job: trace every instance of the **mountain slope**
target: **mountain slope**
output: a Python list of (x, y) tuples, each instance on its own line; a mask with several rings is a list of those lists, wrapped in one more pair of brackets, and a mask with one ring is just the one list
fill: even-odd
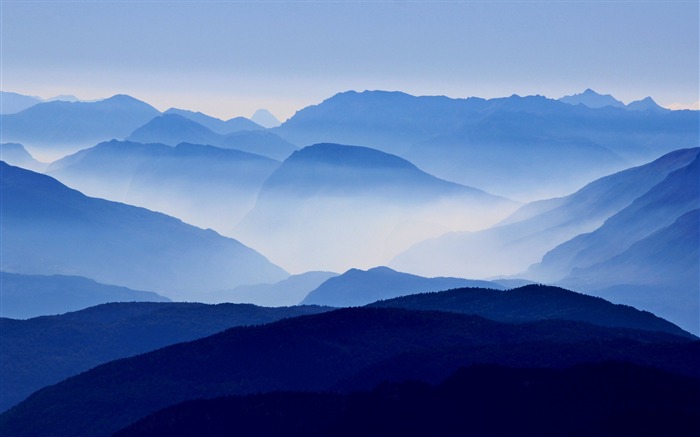
[[(208, 145), (239, 150), (260, 155), (279, 160), (283, 160), (298, 148), (273, 133), (257, 128), (245, 130), (236, 129), (225, 134), (220, 134), (198, 122), (200, 117), (196, 117), (178, 112), (171, 112), (155, 118), (132, 132), (126, 139), (130, 141), (144, 143), (160, 143), (173, 146), (184, 142), (189, 143)], [(231, 120), (231, 127), (240, 124)]]
[(24, 95), (12, 92), (0, 91), (0, 100), (1, 104), (0, 109), (0, 115), (5, 114), (14, 114), (33, 106), (42, 102), (42, 100), (36, 97)]
[(517, 364), (538, 367), (567, 367), (578, 363), (623, 360), (693, 375), (698, 375), (696, 363), (700, 353), (697, 343), (666, 334), (598, 327), (574, 322), (549, 321), (517, 325), (502, 324), (466, 315), (382, 308), (355, 308), (289, 319), (258, 327), (234, 328), (204, 339), (172, 346), (125, 360), (111, 362), (37, 392), (0, 417), (0, 431), (6, 436), (38, 435), (51, 436), (105, 436), (150, 413), (188, 399), (283, 390), (324, 391), (340, 385), (352, 390), (374, 386), (377, 381), (410, 379), (435, 382), (445, 378), (460, 367), (477, 363)]
[(33, 158), (20, 143), (2, 143), (0, 146), (0, 160), (12, 165), (39, 172), (43, 172), (48, 166), (48, 165)]
[(582, 104), (590, 108), (600, 108), (608, 106), (613, 107), (622, 108), (626, 107), (624, 103), (618, 100), (609, 94), (602, 95), (589, 88), (581, 93), (562, 97), (557, 100), (572, 105)]
[(415, 294), (381, 301), (371, 304), (372, 307), (388, 307), (415, 310), (428, 310), (453, 312), (476, 315), (500, 322), (517, 323), (554, 319), (579, 321), (607, 327), (618, 327), (663, 332), (693, 338), (690, 334), (671, 323), (650, 313), (626, 305), (614, 304), (602, 299), (556, 287), (537, 285), (529, 285), (505, 291), (481, 288), (464, 288), (438, 292)]
[(81, 277), (56, 275), (52, 276), (28, 275), (23, 275), (4, 272), (0, 272), (0, 281), (2, 285), (0, 296), (2, 303), (0, 307), (0, 317), (18, 318), (22, 319), (44, 315), (64, 313), (70, 311), (74, 311), (98, 304), (110, 302), (137, 301), (162, 302), (170, 300), (152, 292), (140, 291), (133, 290), (123, 287), (101, 284), (90, 279)]
[(327, 280), (312, 291), (303, 299), (302, 304), (325, 305), (335, 307), (361, 306), (380, 300), (413, 294), (467, 287), (477, 287), (503, 289), (497, 284), (485, 281), (478, 281), (459, 278), (440, 277), (436, 278), (427, 278), (395, 271), (386, 267), (376, 267), (366, 271), (352, 269), (339, 276)]
[(87, 197), (49, 177), (0, 163), (3, 190), (2, 251), (2, 271), (29, 274), (63, 274), (85, 276), (100, 282), (159, 292), (169, 297), (194, 297), (197, 293), (248, 283), (279, 280), (287, 276), (283, 270), (267, 261), (263, 256), (235, 240), (222, 237), (214, 232), (193, 227), (169, 216), (122, 204)]
[(284, 318), (317, 313), (328, 310), (318, 307), (264, 308), (248, 305), (209, 305), (190, 303), (124, 303), (106, 304), (58, 316), (42, 317), (25, 320), (0, 319), (0, 369), (3, 383), (0, 389), (0, 411), (4, 411), (25, 398), (34, 391), (109, 361), (143, 353), (176, 343), (198, 339), (235, 326), (264, 324)]
[(263, 129), (262, 126), (255, 122), (244, 117), (236, 117), (226, 121), (197, 112), (175, 108), (171, 108), (164, 112), (164, 114), (176, 114), (182, 116), (198, 123), (206, 127), (216, 133), (223, 135), (238, 131), (249, 130), (259, 130)]
[(451, 233), (435, 239), (420, 242), (391, 261), (389, 266), (423, 275), (451, 275), (481, 278), (498, 275), (518, 274), (533, 264), (539, 262), (548, 251), (580, 234), (591, 232), (601, 226), (609, 218), (620, 211), (661, 182), (671, 173), (686, 166), (695, 160), (700, 148), (676, 150), (647, 164), (622, 171), (594, 181), (569, 196), (528, 203), (498, 225), (482, 231), (467, 233)]
[(95, 102), (75, 102), (55, 101), (37, 104), (19, 113), (2, 116), (3, 132), (3, 140), (22, 143), (32, 152), (37, 151), (55, 158), (105, 140), (122, 139), (127, 136), (135, 129), (160, 114), (158, 110), (143, 102), (126, 95), (116, 95), (107, 99)]
[(143, 144), (131, 142), (110, 141), (76, 153), (51, 164), (47, 172), (64, 183), (89, 195), (141, 206), (175, 216), (200, 227), (214, 229), (221, 233), (230, 234), (233, 227), (253, 206), (259, 189), (270, 174), (279, 166), (279, 162), (265, 157), (235, 150), (182, 143), (175, 147), (158, 144)]
[(515, 203), (506, 199), (490, 195), (480, 190), (441, 180), (420, 170), (412, 164), (394, 155), (363, 147), (332, 144), (317, 144), (293, 153), (268, 179), (260, 190), (255, 207), (241, 223), (235, 236), (262, 250), (277, 262), (295, 271), (305, 271), (317, 269), (343, 271), (353, 267), (367, 268), (385, 263), (394, 254), (413, 242), (448, 230), (484, 226), (503, 217), (515, 207)]

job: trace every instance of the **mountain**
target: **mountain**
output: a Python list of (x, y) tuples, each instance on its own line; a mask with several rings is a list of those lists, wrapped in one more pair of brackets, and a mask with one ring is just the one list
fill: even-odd
[(266, 109), (258, 109), (250, 119), (262, 127), (269, 128), (278, 127), (281, 123), (271, 112)]
[(250, 283), (280, 280), (288, 275), (258, 253), (235, 240), (223, 237), (211, 230), (204, 230), (185, 224), (174, 218), (144, 209), (99, 199), (91, 198), (67, 187), (50, 177), (0, 163), (0, 174), (3, 189), (2, 244), (0, 248), (2, 259), (0, 270), (13, 273), (50, 275), (55, 274), (73, 275), (89, 277), (99, 282), (158, 292), (168, 297), (193, 298), (199, 293)]
[(461, 367), (482, 363), (498, 364), (507, 366), (559, 368), (585, 363), (598, 363), (614, 360), (649, 366), (680, 374), (699, 377), (697, 363), (700, 358), (700, 343), (668, 334), (615, 328), (603, 328), (579, 322), (545, 321), (523, 324), (504, 324), (473, 316), (440, 312), (412, 311), (389, 308), (352, 308), (283, 320), (258, 327), (233, 328), (210, 337), (171, 346), (123, 360), (113, 361), (38, 391), (0, 417), (0, 430), (4, 436), (106, 436), (147, 415), (185, 400), (277, 391), (353, 391), (374, 387), (378, 382), (412, 380), (434, 383), (444, 379)]
[(274, 134), (259, 129), (236, 131), (222, 135), (192, 119), (200, 117), (186, 117), (177, 113), (167, 113), (154, 119), (137, 129), (126, 139), (133, 142), (148, 143), (159, 143), (174, 146), (183, 142), (215, 146), (225, 148), (231, 148), (280, 160), (284, 159), (298, 148)]
[[(605, 221), (625, 208), (675, 171), (684, 168), (696, 159), (700, 149), (695, 148), (674, 151), (644, 165), (628, 169), (602, 178), (588, 184), (571, 195), (526, 204), (498, 225), (482, 231), (466, 233), (450, 233), (435, 239), (420, 242), (391, 261), (389, 266), (423, 275), (452, 275), (482, 278), (498, 275), (513, 275), (527, 270), (529, 266), (542, 260), (544, 255), (555, 247), (581, 234), (592, 232), (601, 226)], [(538, 278), (533, 279), (541, 282), (548, 278)]]
[(503, 289), (499, 285), (491, 282), (445, 277), (427, 278), (396, 271), (386, 267), (376, 267), (366, 271), (352, 269), (339, 276), (331, 278), (324, 282), (306, 296), (301, 303), (312, 305), (324, 305), (334, 307), (345, 307), (365, 305), (380, 300), (413, 294), (467, 287), (477, 287)]
[[(34, 391), (112, 360), (133, 356), (173, 344), (201, 338), (235, 326), (264, 324), (289, 317), (319, 313), (328, 310), (318, 307), (303, 306), (287, 308), (264, 308), (251, 305), (207, 305), (195, 303), (160, 303), (124, 302), (104, 304), (79, 311), (60, 315), (20, 320), (0, 318), (0, 369), (3, 383), (0, 389), (0, 411), (4, 411), (24, 399)], [(77, 282), (76, 278), (58, 278), (64, 282)], [(101, 291), (93, 287), (90, 292)]]
[(0, 91), (0, 115), (17, 113), (42, 102), (41, 98), (24, 95), (12, 92)]
[(8, 164), (39, 172), (43, 172), (48, 166), (48, 165), (33, 158), (20, 143), (0, 143), (0, 160), (4, 161)]
[(267, 178), (281, 164), (269, 158), (237, 150), (182, 143), (174, 147), (161, 144), (143, 144), (126, 141), (111, 141), (86, 149), (57, 161), (48, 168), (47, 173), (64, 183), (89, 195), (144, 207), (178, 217), (191, 224), (230, 235), (234, 226), (254, 205), (258, 191)]
[(329, 279), (339, 275), (335, 272), (313, 271), (296, 275), (292, 275), (285, 279), (276, 283), (268, 283), (249, 285), (242, 285), (230, 290), (215, 292), (203, 297), (208, 302), (228, 302), (251, 303), (258, 305), (273, 307), (299, 304), (310, 292)]
[(642, 111), (665, 112), (669, 112), (670, 110), (662, 107), (657, 104), (651, 97), (647, 97), (641, 100), (631, 102), (625, 107), (629, 110)]
[(51, 276), (12, 274), (14, 273), (0, 272), (0, 278), (2, 285), (0, 292), (0, 298), (2, 302), (0, 309), (0, 317), (22, 319), (44, 315), (57, 314), (78, 310), (99, 304), (110, 302), (132, 302), (136, 301), (163, 302), (170, 300), (153, 292), (139, 291), (117, 286), (101, 284), (87, 278), (72, 276), (55, 275)]
[(55, 101), (37, 104), (16, 114), (2, 115), (3, 135), (4, 141), (20, 142), (31, 151), (41, 153), (56, 158), (92, 145), (104, 140), (121, 139), (129, 135), (132, 131), (160, 114), (158, 110), (147, 104), (127, 95), (116, 95), (107, 99), (95, 102), (75, 102)]
[(586, 435), (698, 435), (700, 427), (695, 414), (700, 407), (700, 380), (625, 363), (583, 364), (568, 369), (516, 369), (498, 366), (475, 366), (461, 369), (437, 386), (414, 382), (381, 384), (370, 392), (354, 392), (349, 394), (292, 392), (193, 400), (157, 412), (116, 433), (115, 437), (167, 436), (174, 437), (211, 437), (223, 435), (252, 436), (417, 436), (540, 436), (581, 434)]
[(238, 131), (249, 130), (260, 130), (264, 128), (261, 125), (244, 117), (236, 117), (226, 121), (197, 112), (175, 108), (171, 108), (164, 112), (164, 115), (173, 114), (182, 116), (198, 123), (218, 134), (223, 135)]
[(577, 105), (581, 104), (590, 108), (600, 108), (609, 106), (619, 108), (624, 108), (626, 105), (609, 94), (602, 95), (590, 89), (586, 89), (583, 93), (566, 96), (560, 98), (559, 101), (572, 105)]
[(595, 179), (634, 165), (639, 165), (677, 148), (697, 147), (697, 132), (700, 128), (700, 121), (694, 111), (675, 111), (659, 113), (644, 111), (627, 111), (612, 107), (592, 108), (581, 105), (573, 105), (539, 96), (513, 96), (488, 100), (476, 98), (455, 99), (439, 96), (413, 96), (399, 92), (367, 91), (360, 93), (352, 91), (338, 94), (318, 104), (302, 109), (279, 127), (271, 130), (295, 144), (304, 145), (322, 142), (363, 145), (405, 158), (429, 173), (441, 178), (520, 200), (531, 200), (567, 194)]
[(441, 180), (422, 171), (409, 162), (396, 156), (364, 147), (333, 144), (316, 144), (294, 153), (274, 171), (260, 189), (256, 205), (240, 224), (234, 236), (260, 249), (277, 262), (294, 271), (317, 269), (343, 271), (355, 266), (365, 268), (383, 264), (413, 242), (456, 228), (483, 227), (503, 217), (518, 204), (509, 200), (488, 194), (480, 190)]
[(568, 320), (585, 322), (600, 326), (664, 332), (690, 338), (694, 337), (674, 324), (652, 314), (626, 305), (614, 304), (602, 299), (556, 287), (540, 285), (528, 285), (509, 290), (500, 290), (492, 288), (462, 288), (445, 291), (415, 294), (374, 302), (370, 307), (385, 307), (421, 310), (444, 311), (476, 315), (492, 320), (509, 323), (521, 323), (542, 320)]

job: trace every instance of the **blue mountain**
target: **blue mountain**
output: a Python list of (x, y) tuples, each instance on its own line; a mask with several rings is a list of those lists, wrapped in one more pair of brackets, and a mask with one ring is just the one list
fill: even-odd
[(132, 131), (161, 113), (148, 104), (126, 95), (116, 95), (107, 99), (95, 102), (77, 102), (55, 101), (37, 104), (16, 114), (2, 116), (3, 140), (22, 143), (32, 151), (36, 149), (55, 156), (60, 156), (103, 141), (113, 139), (122, 139), (129, 135)]
[(17, 93), (4, 91), (0, 91), (0, 115), (5, 114), (12, 114), (17, 113), (30, 107), (43, 102), (40, 98), (31, 96), (24, 95)]
[(402, 158), (365, 147), (330, 144), (316, 144), (294, 153), (269, 177), (260, 190), (255, 206), (238, 227), (236, 237), (260, 248), (273, 259), (295, 271), (318, 269), (340, 271), (353, 267), (368, 268), (385, 263), (393, 254), (425, 236), (435, 235), (447, 229), (482, 226), (504, 216), (517, 206), (515, 202), (472, 188), (439, 179), (424, 172)]
[(258, 191), (269, 175), (279, 166), (279, 162), (266, 157), (231, 149), (183, 143), (173, 147), (161, 144), (144, 144), (126, 141), (111, 141), (86, 149), (55, 162), (48, 168), (48, 174), (88, 195), (145, 207), (178, 217), (189, 223), (227, 233), (254, 205)]
[(15, 143), (0, 143), (0, 160), (12, 165), (39, 172), (43, 172), (48, 166), (48, 165), (35, 159), (21, 144)]
[(264, 128), (259, 124), (244, 117), (236, 117), (225, 121), (205, 114), (204, 113), (175, 108), (170, 108), (163, 114), (176, 114), (182, 116), (198, 123), (208, 128), (214, 132), (223, 135), (238, 131), (251, 130), (261, 130)]
[(251, 118), (252, 121), (263, 127), (268, 128), (278, 127), (281, 123), (275, 116), (266, 109), (258, 109)]
[(329, 279), (308, 294), (301, 303), (309, 305), (322, 305), (336, 307), (346, 307), (366, 305), (379, 300), (390, 299), (413, 294), (440, 291), (458, 288), (475, 287), (498, 289), (503, 289), (500, 285), (492, 282), (445, 277), (428, 278), (396, 271), (386, 267), (376, 267), (366, 271), (355, 269), (349, 270), (343, 274)]
[(614, 107), (619, 108), (624, 108), (626, 105), (609, 94), (602, 95), (589, 88), (581, 93), (562, 97), (557, 100), (572, 105), (576, 105), (580, 104), (592, 108)]
[(258, 253), (235, 240), (223, 237), (211, 230), (204, 230), (185, 224), (174, 218), (144, 209), (99, 199), (91, 198), (67, 187), (50, 177), (0, 163), (3, 193), (2, 231), (3, 241), (1, 246), (2, 262), (0, 270), (15, 273), (48, 275), (55, 274), (86, 276), (99, 282), (161, 293), (169, 297), (194, 299), (198, 293), (226, 288), (247, 283), (270, 282), (282, 279), (288, 274)]
[(167, 113), (161, 116), (157, 117), (135, 130), (126, 140), (144, 143), (159, 143), (174, 146), (183, 142), (198, 144), (211, 145), (219, 147), (235, 149), (269, 157), (273, 159), (283, 160), (298, 148), (273, 133), (265, 131), (258, 127), (251, 130), (236, 130), (225, 135), (217, 133), (190, 117), (183, 116), (178, 113)]
[(2, 303), (0, 307), (0, 317), (23, 319), (45, 315), (65, 313), (108, 302), (134, 302), (138, 301), (157, 302), (165, 302), (170, 300), (153, 292), (132, 290), (128, 288), (98, 283), (90, 279), (76, 276), (53, 275), (51, 276), (14, 274), (0, 271), (0, 278), (2, 285), (0, 296)]

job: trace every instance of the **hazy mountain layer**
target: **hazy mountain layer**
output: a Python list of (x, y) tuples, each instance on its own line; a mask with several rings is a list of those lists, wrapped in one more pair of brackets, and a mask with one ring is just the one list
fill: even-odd
[(321, 142), (360, 144), (404, 157), (426, 171), (439, 177), (517, 199), (528, 200), (566, 194), (590, 181), (626, 167), (643, 163), (676, 148), (697, 146), (697, 132), (700, 127), (696, 111), (636, 111), (610, 107), (595, 109), (580, 105), (575, 106), (538, 96), (521, 97), (517, 96), (487, 100), (477, 98), (455, 99), (444, 97), (416, 97), (397, 92), (369, 91), (358, 93), (352, 91), (338, 94), (317, 105), (304, 108), (274, 131), (296, 144), (305, 145)]
[(318, 144), (294, 153), (270, 176), (260, 190), (255, 207), (242, 222), (235, 236), (270, 256), (272, 260), (293, 271), (307, 271), (313, 269), (344, 271), (351, 267), (367, 268), (386, 263), (394, 255), (417, 241), (455, 229), (472, 229), (489, 225), (512, 211), (517, 204), (509, 200), (433, 177), (399, 157), (368, 148), (333, 144)]
[(54, 159), (106, 140), (115, 139), (122, 139), (129, 135), (132, 131), (160, 114), (158, 110), (143, 102), (126, 95), (117, 95), (107, 99), (95, 102), (75, 102), (55, 101), (37, 104), (19, 113), (2, 116), (3, 140), (22, 143), (26, 147), (36, 156)]
[(284, 320), (260, 327), (234, 328), (207, 338), (171, 346), (139, 356), (111, 362), (39, 391), (0, 417), (0, 429), (4, 436), (105, 436), (151, 413), (186, 400), (221, 396), (286, 390), (299, 391), (325, 391), (335, 387), (350, 391), (372, 387), (382, 381), (415, 380), (437, 383), (461, 367), (480, 363), (553, 368), (614, 360), (658, 367), (669, 371), (698, 376), (697, 362), (700, 357), (700, 344), (667, 334), (616, 328), (603, 328), (579, 322), (547, 321), (524, 324), (503, 324), (478, 317), (440, 312), (412, 311), (389, 308), (354, 308)]
[(0, 278), (2, 285), (0, 296), (2, 303), (0, 307), (0, 317), (5, 317), (22, 319), (44, 315), (58, 314), (73, 311), (108, 302), (132, 302), (136, 301), (159, 302), (170, 300), (152, 292), (133, 290), (123, 287), (101, 284), (87, 278), (72, 276), (55, 275), (51, 276), (27, 275), (0, 272)]
[(376, 267), (366, 271), (352, 269), (339, 276), (327, 280), (312, 291), (303, 299), (302, 304), (324, 305), (338, 307), (361, 306), (380, 300), (413, 294), (467, 287), (476, 287), (502, 289), (500, 285), (490, 282), (447, 277), (427, 278), (400, 272), (384, 267)]
[(236, 130), (223, 135), (216, 132), (191, 118), (175, 113), (167, 113), (149, 121), (149, 122), (135, 130), (126, 138), (130, 141), (145, 143), (160, 143), (174, 146), (183, 142), (198, 144), (211, 145), (219, 147), (235, 149), (268, 157), (278, 160), (283, 160), (298, 148), (273, 133), (262, 130), (259, 126), (251, 130)]
[(12, 165), (39, 172), (43, 172), (48, 166), (48, 164), (38, 161), (31, 156), (21, 144), (15, 143), (2, 143), (0, 146), (0, 160)]
[(3, 191), (2, 250), (2, 271), (27, 274), (57, 274), (86, 276), (100, 282), (159, 292), (169, 297), (195, 298), (198, 293), (244, 284), (279, 280), (287, 276), (283, 270), (267, 261), (262, 255), (232, 239), (225, 238), (210, 230), (206, 231), (183, 223), (177, 219), (140, 208), (88, 197), (63, 185), (50, 177), (0, 163)]
[(169, 345), (204, 337), (234, 326), (264, 324), (284, 318), (328, 311), (320, 307), (302, 306), (290, 308), (265, 308), (248, 305), (221, 304), (216, 306), (192, 303), (131, 303), (106, 304), (58, 316), (42, 317), (25, 320), (0, 319), (0, 369), (3, 383), (0, 389), (0, 411), (6, 410), (40, 388), (53, 384), (103, 363), (113, 360), (143, 353)]
[(12, 92), (0, 91), (0, 100), (1, 104), (0, 109), (0, 115), (5, 114), (14, 114), (42, 102), (42, 100), (36, 97), (24, 95)]
[(236, 117), (225, 121), (214, 117), (209, 116), (200, 112), (196, 112), (177, 108), (171, 108), (164, 112), (164, 114), (176, 114), (182, 116), (198, 123), (219, 134), (223, 135), (238, 131), (251, 130), (260, 130), (264, 128), (261, 125), (251, 120), (244, 117)]
[(339, 275), (335, 272), (313, 271), (291, 276), (274, 284), (266, 284), (243, 285), (231, 290), (225, 290), (213, 293), (203, 297), (205, 301), (214, 303), (225, 302), (240, 302), (273, 307), (299, 304), (310, 292), (329, 279)]
[(281, 163), (265, 157), (235, 150), (182, 143), (175, 147), (158, 144), (144, 144), (129, 142), (110, 141), (79, 152), (55, 162), (48, 168), (48, 173), (64, 183), (89, 195), (141, 206), (175, 216), (189, 223), (205, 228), (211, 228), (225, 234), (230, 234), (233, 227), (254, 205), (258, 191), (267, 178)]
[(524, 271), (531, 265), (540, 261), (548, 251), (580, 234), (594, 231), (609, 218), (628, 206), (635, 200), (663, 181), (672, 172), (685, 167), (696, 159), (699, 148), (674, 151), (650, 163), (613, 174), (592, 182), (569, 196), (533, 202), (522, 207), (497, 226), (479, 232), (453, 233), (419, 243), (395, 258), (389, 266), (423, 275), (451, 275), (482, 278), (499, 275), (515, 274)]

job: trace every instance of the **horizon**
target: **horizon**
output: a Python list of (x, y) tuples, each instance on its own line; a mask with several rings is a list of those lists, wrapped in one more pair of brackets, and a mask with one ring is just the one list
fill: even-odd
[(296, 1), (195, 3), (184, 1), (134, 2), (124, 1), (100, 2), (1, 2), (0, 89), (44, 97), (71, 94), (87, 101), (125, 92), (162, 110), (174, 107), (202, 112), (223, 119), (252, 115), (258, 108), (266, 108), (283, 122), (297, 110), (319, 102), (339, 91), (372, 89), (399, 90), (414, 95), (446, 95), (454, 98), (544, 94), (553, 98), (579, 93), (587, 88), (612, 95), (625, 103), (651, 96), (662, 107), (700, 109), (700, 79), (699, 4), (695, 2), (541, 2), (535, 7), (526, 2), (300, 2)]

